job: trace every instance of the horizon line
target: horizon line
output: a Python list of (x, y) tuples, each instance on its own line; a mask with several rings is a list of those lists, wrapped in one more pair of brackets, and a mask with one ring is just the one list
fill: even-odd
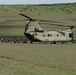
[(47, 5), (58, 4), (69, 4), (76, 3), (76, 2), (69, 2), (65, 3), (66, 2), (62, 3), (53, 3), (49, 4), (49, 3), (44, 4), (46, 3), (43, 3), (39, 4), (41, 3), (37, 4), (39, 3), (29, 4), (31, 3), (23, 4), (25, 3), (19, 4), (14, 4), (16, 3), (12, 4), (0, 4), (1, 5)]

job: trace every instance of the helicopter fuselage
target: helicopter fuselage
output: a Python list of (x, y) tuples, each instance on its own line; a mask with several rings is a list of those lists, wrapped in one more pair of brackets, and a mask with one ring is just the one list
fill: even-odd
[[(74, 32), (71, 30), (76, 27), (74, 26), (72, 26), (60, 24), (57, 23), (63, 23), (61, 22), (52, 21), (42, 20), (32, 19), (32, 18), (26, 15), (22, 14), (19, 15), (26, 17), (28, 20), (27, 22), (26, 20), (25, 30), (24, 35), (32, 42), (63, 42), (72, 41), (76, 40), (76, 36)], [(66, 30), (62, 30), (64, 31), (60, 30), (46, 31), (41, 27), (41, 24), (49, 25), (60, 26), (65, 26), (69, 28)]]
[(25, 35), (30, 41), (35, 42), (41, 42), (39, 41), (44, 42), (61, 42), (65, 41), (65, 42), (69, 41), (73, 41), (75, 38), (74, 33), (69, 30), (64, 30), (66, 31), (45, 31), (41, 32), (37, 31), (27, 31), (25, 34)]

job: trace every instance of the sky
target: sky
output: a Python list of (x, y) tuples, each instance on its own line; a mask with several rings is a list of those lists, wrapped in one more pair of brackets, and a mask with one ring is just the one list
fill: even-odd
[(50, 4), (63, 3), (72, 3), (76, 2), (76, 0), (0, 0), (0, 4)]

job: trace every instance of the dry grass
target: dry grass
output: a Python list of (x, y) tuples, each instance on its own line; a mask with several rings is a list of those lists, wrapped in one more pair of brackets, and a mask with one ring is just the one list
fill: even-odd
[(11, 44), (4, 43), (0, 43), (0, 75), (76, 75), (76, 45), (74, 44), (63, 45), (59, 45), (43, 44), (15, 44), (11, 43)]
[[(0, 75), (76, 75), (76, 44), (68, 44), (60, 45), (42, 44), (26, 44), (6, 43), (0, 43)], [(75, 11), (76, 7), (75, 5), (67, 6), (68, 5), (49, 6), (51, 7), (47, 6), (23, 6), (18, 5), (16, 6), (0, 6), (0, 36), (14, 36), (23, 35), (24, 31), (24, 29), (25, 21), (19, 21), (13, 22), (15, 21), (9, 22), (5, 22), (3, 21), (10, 20), (23, 20), (26, 18), (21, 16), (20, 17), (19, 13), (23, 13), (33, 18), (42, 19), (50, 20), (55, 21), (64, 22), (64, 24), (65, 26), (65, 23), (71, 25), (75, 25), (76, 27), (76, 9)], [(56, 27), (54, 26), (42, 25), (43, 28), (47, 30), (53, 29), (65, 29), (62, 27)], [(68, 13), (66, 10), (69, 10), (73, 12), (72, 13)], [(62, 10), (63, 7), (65, 10), (63, 11)], [(76, 32), (76, 29), (74, 29), (74, 32)]]

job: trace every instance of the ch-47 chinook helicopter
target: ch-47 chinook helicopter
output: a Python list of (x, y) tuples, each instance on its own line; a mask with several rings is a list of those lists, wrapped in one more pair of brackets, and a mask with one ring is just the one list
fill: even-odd
[[(61, 31), (62, 30), (50, 31), (46, 31), (41, 27), (41, 23), (37, 22), (39, 21), (46, 22), (42, 24), (49, 24), (50, 26), (49, 22), (53, 22), (53, 21), (39, 20), (30, 18), (29, 16), (22, 14), (19, 15), (26, 17), (27, 19), (28, 17), (28, 21), (26, 22), (24, 35), (29, 39), (31, 43), (36, 42), (45, 42), (43, 43), (49, 42), (53, 43), (60, 42), (62, 43), (70, 41), (74, 41), (76, 38), (76, 36), (74, 32), (72, 32), (72, 29), (76, 26), (66, 26), (68, 27), (67, 30)], [(65, 26), (63, 25), (58, 25), (60, 24), (56, 25), (58, 24), (54, 24), (52, 25), (61, 26)]]

